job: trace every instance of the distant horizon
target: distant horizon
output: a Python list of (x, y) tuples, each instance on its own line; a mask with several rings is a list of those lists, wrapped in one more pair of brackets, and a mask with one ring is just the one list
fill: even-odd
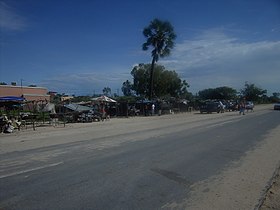
[(151, 63), (151, 51), (142, 51), (142, 45), (145, 41), (142, 31), (155, 18), (169, 21), (172, 25), (177, 36), (174, 47), (170, 56), (159, 60), (158, 64), (166, 67), (166, 69), (176, 71), (181, 79), (186, 81), (190, 86), (187, 90), (195, 95), (200, 90), (225, 86), (233, 88), (238, 91), (243, 88), (246, 82), (267, 90), (269, 95), (275, 92), (280, 92), (279, 82), (280, 78), (280, 2), (276, 0), (242, 0), (230, 1), (216, 0), (212, 1), (196, 0), (187, 1), (183, 0), (145, 0), (141, 1), (131, 0), (123, 0), (117, 1), (109, 0), (97, 1), (75, 0), (71, 1), (63, 0), (54, 1), (50, 0), (0, 0), (0, 82), (10, 83), (15, 81), (19, 84), (41, 86), (57, 92), (72, 95), (85, 95), (97, 93), (102, 93), (103, 87), (110, 87), (113, 93), (122, 94), (121, 87), (126, 80), (132, 81), (131, 70), (137, 63)]

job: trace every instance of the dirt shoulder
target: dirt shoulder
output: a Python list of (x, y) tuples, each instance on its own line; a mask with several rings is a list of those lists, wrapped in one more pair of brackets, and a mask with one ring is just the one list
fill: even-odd
[(259, 210), (278, 209), (280, 209), (280, 176), (279, 171), (280, 173), (280, 166), (275, 172), (274, 176), (273, 177), (269, 183), (268, 187), (265, 194), (261, 200), (260, 201), (260, 205)]

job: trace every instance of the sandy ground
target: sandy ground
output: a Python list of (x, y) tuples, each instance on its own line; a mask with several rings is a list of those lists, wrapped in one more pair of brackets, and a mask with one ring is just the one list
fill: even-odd
[[(267, 135), (264, 141), (253, 150), (248, 152), (242, 159), (230, 165), (218, 176), (203, 181), (203, 182), (194, 184), (191, 188), (191, 192), (190, 199), (186, 199), (183, 203), (167, 203), (165, 209), (240, 209), (241, 205), (245, 209), (251, 209), (252, 205), (256, 209), (280, 209), (280, 180), (279, 175), (280, 145), (279, 141), (280, 137), (280, 125)], [(19, 151), (72, 142), (76, 142), (78, 135), (83, 135), (83, 139), (97, 139), (102, 137), (111, 136), (128, 132), (132, 129), (135, 131), (139, 130), (149, 122), (149, 126), (154, 129), (162, 126), (166, 126), (166, 133), (168, 133), (168, 123), (170, 123), (170, 119), (174, 119), (180, 122), (184, 121), (188, 122), (190, 127), (203, 124), (203, 119), (211, 120), (214, 116), (218, 120), (223, 121), (223, 115), (231, 116), (231, 113), (222, 114), (217, 118), (217, 115), (197, 115), (192, 113), (184, 114), (168, 115), (157, 117), (116, 118), (103, 122), (71, 124), (52, 126), (37, 127), (35, 131), (32, 130), (31, 126), (11, 134), (0, 134), (0, 154), (3, 154), (15, 151)], [(256, 106), (254, 114), (271, 109), (272, 105), (263, 105), (261, 106)], [(49, 140), (54, 138), (55, 141)]]

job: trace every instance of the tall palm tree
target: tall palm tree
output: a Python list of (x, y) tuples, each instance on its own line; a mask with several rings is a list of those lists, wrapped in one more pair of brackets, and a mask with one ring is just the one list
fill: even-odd
[(150, 99), (152, 99), (153, 95), (153, 85), (154, 67), (156, 62), (158, 61), (159, 57), (164, 57), (170, 55), (171, 49), (173, 48), (176, 35), (174, 32), (173, 26), (167, 21), (162, 21), (156, 18), (152, 21), (151, 21), (149, 26), (145, 27), (143, 31), (143, 35), (147, 38), (146, 42), (142, 45), (142, 49), (145, 51), (149, 49), (149, 45), (153, 47), (152, 53), (151, 51), (152, 56), (152, 60), (150, 76), (149, 98)]

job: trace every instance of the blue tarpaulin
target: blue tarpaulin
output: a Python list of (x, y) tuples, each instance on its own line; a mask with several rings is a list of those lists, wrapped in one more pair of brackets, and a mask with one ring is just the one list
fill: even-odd
[(10, 96), (6, 96), (4, 97), (0, 97), (0, 102), (9, 102), (7, 101), (16, 102), (20, 102), (25, 100), (25, 99), (21, 97)]

